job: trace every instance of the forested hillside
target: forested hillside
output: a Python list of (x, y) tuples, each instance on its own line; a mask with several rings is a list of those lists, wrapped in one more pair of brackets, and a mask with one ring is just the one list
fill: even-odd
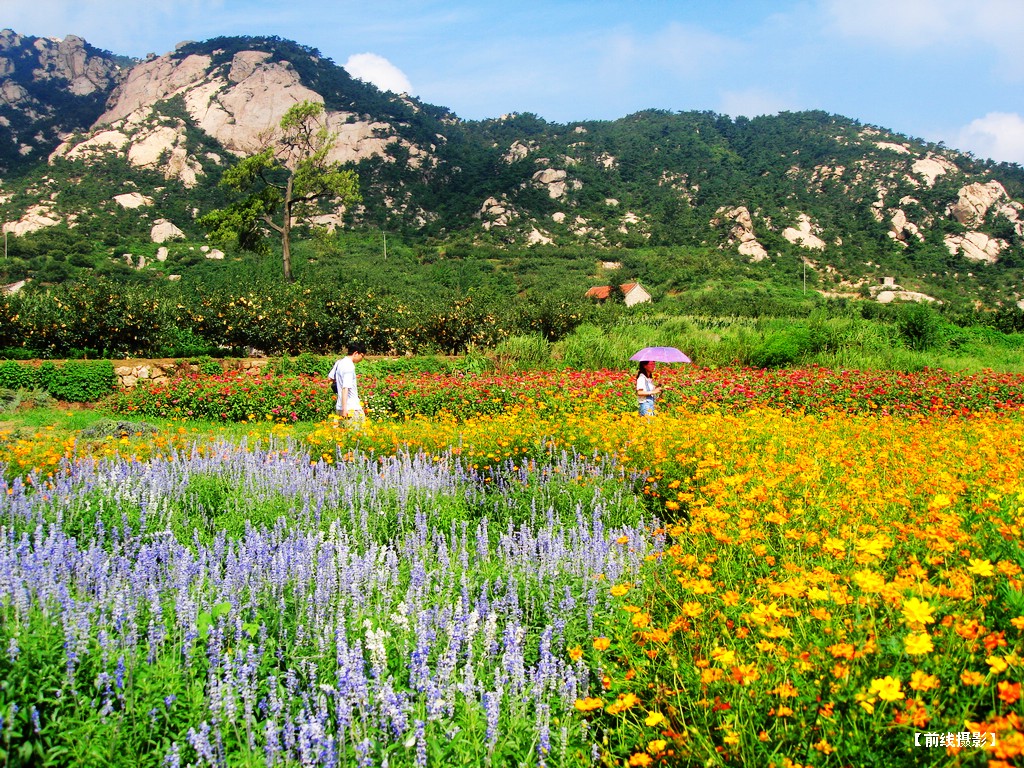
[(659, 299), (734, 289), (749, 296), (809, 290), (824, 298), (877, 299), (883, 278), (890, 278), (891, 297), (972, 309), (1012, 309), (1019, 303), (1024, 263), (1024, 169), (985, 161), (842, 116), (815, 111), (736, 119), (708, 112), (643, 111), (617, 120), (556, 124), (526, 113), (473, 122), (406, 96), (380, 92), (308, 47), (276, 38), (224, 38), (182, 45), (168, 55), (131, 63), (70, 37), (59, 45), (71, 66), (42, 68), (38, 40), (4, 32), (4, 93), (16, 85), (46, 109), (2, 105), (9, 147), (29, 134), (32, 120), (39, 122), (35, 146), (7, 159), (0, 182), (0, 210), (7, 238), (0, 282), (40, 285), (105, 276), (120, 282), (166, 284), (168, 280), (238, 280), (238, 264), (251, 258), (238, 249), (212, 247), (201, 219), (230, 200), (220, 175), (248, 153), (289, 104), (304, 98), (322, 101), (337, 141), (336, 157), (359, 175), (362, 203), (347, 210), (324, 207), (319, 226), (297, 230), (295, 274), (300, 281), (359, 281), (402, 296), (428, 294), (432, 288), (537, 295), (554, 287), (577, 294), (592, 285), (641, 280)]

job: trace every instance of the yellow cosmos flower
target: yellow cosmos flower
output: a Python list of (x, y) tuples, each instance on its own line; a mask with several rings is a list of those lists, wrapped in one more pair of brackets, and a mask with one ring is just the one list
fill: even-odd
[(569, 649), (568, 652), (570, 659), (575, 662), (579, 660), (583, 655), (583, 651), (581, 647), (577, 646)]
[(633, 625), (637, 628), (642, 628), (647, 627), (650, 623), (651, 618), (649, 614), (642, 612), (638, 612), (633, 615), (631, 620)]
[(997, 675), (1005, 671), (1010, 666), (1003, 657), (993, 655), (988, 657), (986, 661), (990, 668), (992, 674)]
[(667, 746), (667, 741), (663, 739), (656, 739), (649, 742), (647, 746), (648, 751), (652, 754), (658, 754), (664, 751)]
[(617, 584), (612, 587), (610, 591), (612, 595), (616, 597), (620, 597), (626, 594), (630, 590), (630, 585), (626, 584)]
[(644, 723), (651, 727), (655, 727), (665, 721), (664, 715), (656, 711), (649, 711)]
[(909, 635), (905, 638), (905, 650), (908, 655), (925, 655), (934, 651), (934, 646), (931, 637), (926, 633), (917, 633)]
[(869, 693), (876, 694), (882, 701), (896, 701), (905, 698), (902, 688), (902, 684), (900, 680), (891, 676), (885, 676), (885, 677), (874, 679), (871, 684)]
[(594, 639), (592, 644), (594, 649), (600, 651), (604, 651), (608, 649), (610, 645), (610, 639), (606, 637), (599, 637)]
[(880, 574), (869, 569), (865, 569), (855, 573), (853, 577), (854, 582), (860, 587), (862, 591), (869, 593), (873, 593), (881, 591), (885, 585), (885, 578)]
[(629, 761), (629, 766), (638, 766), (642, 767), (651, 765), (653, 760), (649, 754), (645, 753), (637, 753), (632, 755)]
[(987, 559), (970, 559), (969, 564), (968, 571), (976, 576), (987, 577), (994, 575), (995, 569), (991, 562)]
[(861, 539), (856, 542), (856, 549), (864, 554), (879, 558), (883, 557), (891, 546), (891, 542), (885, 536), (877, 536), (870, 539)]
[(715, 662), (723, 666), (728, 666), (733, 664), (736, 659), (736, 655), (734, 651), (721, 648), (717, 648), (712, 651), (711, 656)]
[(910, 598), (904, 601), (903, 608), (903, 616), (904, 620), (908, 625), (915, 626), (923, 626), (930, 623), (934, 623), (934, 609), (928, 602), (915, 598)]

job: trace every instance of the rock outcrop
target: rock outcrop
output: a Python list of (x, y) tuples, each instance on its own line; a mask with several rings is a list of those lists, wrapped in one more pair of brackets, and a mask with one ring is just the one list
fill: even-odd
[(717, 209), (715, 218), (711, 220), (711, 226), (719, 227), (731, 222), (732, 226), (729, 232), (729, 244), (736, 244), (738, 252), (752, 261), (757, 262), (764, 260), (769, 254), (762, 244), (758, 241), (754, 232), (752, 216), (746, 206), (740, 206), (731, 209), (724, 207)]
[(814, 233), (815, 227), (811, 221), (810, 217), (806, 214), (801, 213), (798, 218), (797, 227), (789, 227), (782, 231), (782, 236), (790, 242), (812, 250), (823, 250), (826, 246), (825, 242)]
[(482, 221), (482, 226), (486, 230), (496, 227), (500, 228), (508, 226), (512, 220), (518, 216), (516, 212), (510, 205), (507, 200), (499, 200), (493, 196), (484, 201), (477, 215)]
[(16, 236), (20, 236), (62, 223), (61, 218), (48, 206), (44, 204), (37, 204), (28, 209), (18, 221), (4, 223), (2, 231)]
[[(209, 55), (177, 56), (173, 54), (157, 57), (134, 68), (112, 96), (107, 110), (96, 122), (97, 128), (106, 127), (129, 135), (133, 152), (150, 160), (164, 152), (171, 152), (171, 163), (175, 162), (174, 152), (182, 147), (181, 134), (163, 127), (139, 137), (136, 127), (144, 125), (150, 120), (156, 103), (176, 98), (182, 99), (189, 117), (197, 127), (212, 137), (228, 151), (236, 155), (249, 154), (265, 146), (289, 108), (304, 101), (323, 103), (323, 97), (302, 83), (298, 73), (289, 62), (274, 61), (270, 52), (248, 50), (236, 53), (227, 69), (215, 67)], [(418, 147), (398, 138), (388, 123), (370, 120), (359, 114), (328, 110), (327, 127), (338, 136), (329, 157), (331, 161), (356, 162), (373, 156), (385, 156), (389, 144), (400, 143), (409, 151), (411, 164), (416, 166), (424, 161), (425, 152)], [(198, 172), (199, 161), (183, 155), (176, 160), (180, 166)]]
[(546, 168), (535, 172), (532, 178), (535, 184), (545, 188), (551, 199), (559, 199), (565, 195), (570, 183), (567, 180), (567, 174), (566, 170)]
[(1006, 241), (992, 237), (984, 233), (971, 231), (963, 235), (945, 235), (944, 242), (951, 255), (960, 255), (973, 261), (988, 263), (995, 263), (1004, 249), (1008, 249), (1009, 245)]
[(165, 219), (158, 219), (152, 226), (150, 234), (151, 241), (155, 243), (163, 243), (170, 240), (183, 239), (185, 236), (183, 231), (171, 222)]
[(1005, 189), (997, 180), (983, 184), (979, 182), (967, 185), (959, 190), (957, 202), (950, 207), (949, 214), (960, 223), (966, 226), (976, 226), (982, 223), (991, 208), (998, 203), (1009, 200)]
[(926, 186), (931, 187), (939, 176), (948, 173), (957, 173), (958, 169), (955, 164), (943, 157), (929, 153), (926, 157), (915, 160), (911, 167), (912, 172), (924, 179)]

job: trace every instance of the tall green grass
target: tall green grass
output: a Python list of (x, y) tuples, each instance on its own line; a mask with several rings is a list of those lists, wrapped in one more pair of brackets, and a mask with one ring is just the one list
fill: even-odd
[(506, 370), (528, 370), (562, 366), (577, 369), (618, 368), (629, 367), (629, 356), (645, 346), (677, 346), (696, 363), (708, 366), (740, 365), (766, 368), (817, 365), (834, 368), (918, 371), (928, 367), (971, 372), (986, 369), (1002, 372), (1024, 371), (1024, 336), (980, 328), (963, 329), (928, 317), (922, 322), (918, 312), (906, 322), (882, 322), (854, 316), (839, 317), (814, 314), (806, 318), (765, 318), (644, 315), (641, 319), (625, 316), (610, 328), (584, 324), (559, 341), (550, 344), (538, 335), (513, 337), (500, 344), (494, 355), (497, 366)]

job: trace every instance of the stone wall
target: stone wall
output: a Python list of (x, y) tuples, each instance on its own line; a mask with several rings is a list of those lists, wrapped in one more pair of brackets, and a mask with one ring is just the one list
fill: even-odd
[[(118, 380), (118, 386), (122, 389), (130, 389), (140, 381), (162, 381), (183, 374), (200, 372), (200, 366), (193, 361), (183, 360), (126, 360), (122, 361), (114, 361), (114, 367)], [(215, 360), (225, 373), (237, 371), (252, 375), (262, 374), (269, 362), (267, 359), (231, 359), (229, 360)]]

